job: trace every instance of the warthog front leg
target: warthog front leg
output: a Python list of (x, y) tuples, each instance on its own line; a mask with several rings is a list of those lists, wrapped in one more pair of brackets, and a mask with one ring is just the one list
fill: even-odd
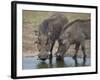
[(72, 57), (75, 61), (75, 66), (78, 66), (77, 58), (77, 54), (79, 50), (80, 44), (81, 43), (76, 43), (75, 48), (75, 53), (73, 57)]
[(49, 58), (50, 62), (51, 61), (53, 56), (52, 53), (52, 52), (54, 45), (55, 42), (53, 42), (51, 46)]
[(75, 53), (73, 57), (73, 59), (76, 59), (77, 55), (80, 45), (80, 43), (76, 43), (75, 48)]

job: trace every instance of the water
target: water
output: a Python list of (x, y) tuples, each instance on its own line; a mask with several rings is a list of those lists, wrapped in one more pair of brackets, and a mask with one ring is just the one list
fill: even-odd
[(66, 67), (75, 67), (86, 66), (90, 66), (90, 58), (86, 58), (86, 59), (85, 63), (84, 63), (82, 58), (77, 58), (77, 60), (72, 59), (72, 57), (64, 57), (64, 59), (63, 60), (59, 60), (59, 61), (55, 59), (57, 58), (53, 57), (52, 62), (49, 62), (49, 60), (44, 61), (38, 60), (37, 61), (37, 57), (33, 56), (35, 57), (23, 57), (22, 62), (22, 68), (25, 69), (35, 69), (48, 68), (53, 68)]

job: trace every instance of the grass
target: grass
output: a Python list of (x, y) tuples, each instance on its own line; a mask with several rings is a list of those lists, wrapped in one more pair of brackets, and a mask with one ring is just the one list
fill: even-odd
[[(47, 18), (55, 12), (48, 12), (44, 11), (46, 12), (38, 11), (34, 11), (28, 10), (30, 11), (26, 10), (23, 10), (23, 24), (26, 23), (31, 23), (33, 25), (37, 25), (41, 23), (45, 18)], [(90, 14), (88, 13), (74, 13), (68, 12), (63, 14), (67, 17), (65, 18), (68, 18), (69, 21), (72, 21), (76, 19), (86, 19), (90, 18)]]

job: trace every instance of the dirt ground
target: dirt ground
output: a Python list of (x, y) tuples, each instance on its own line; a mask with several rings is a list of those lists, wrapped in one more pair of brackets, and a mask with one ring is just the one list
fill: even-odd
[[(27, 11), (23, 11), (23, 27), (22, 31), (23, 29), (22, 34), (22, 47), (23, 51), (22, 49), (23, 53), (23, 56), (34, 56), (38, 54), (39, 53), (37, 47), (36, 48), (37, 45), (33, 43), (36, 41), (37, 37), (35, 35), (34, 30), (37, 30), (38, 28), (38, 26), (41, 22), (42, 21), (46, 18), (51, 14), (53, 13), (49, 12), (41, 12)], [(90, 18), (90, 15), (89, 14), (85, 14), (71, 13), (67, 13), (64, 15), (68, 16), (69, 20), (71, 21), (77, 19), (77, 18), (81, 19), (85, 19)], [(90, 57), (90, 52), (91, 54), (90, 50), (91, 52), (90, 48), (91, 50), (90, 45), (90, 40), (89, 40), (87, 41), (86, 42), (86, 49), (87, 57)], [(73, 56), (74, 54), (74, 46), (73, 44), (67, 52), (66, 52), (65, 56)], [(54, 46), (53, 53), (55, 53), (57, 49), (58, 45), (57, 41)], [(78, 56), (81, 57), (83, 56), (81, 49), (80, 49), (78, 53)]]

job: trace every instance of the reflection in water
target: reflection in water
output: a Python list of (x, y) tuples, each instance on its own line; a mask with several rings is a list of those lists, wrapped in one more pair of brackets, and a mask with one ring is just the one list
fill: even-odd
[(75, 61), (75, 65), (77, 68), (78, 64), (77, 58), (73, 58), (73, 60)]
[(38, 65), (37, 63), (37, 68), (48, 68), (48, 64), (47, 63), (42, 61), (42, 63), (41, 61)]
[[(76, 67), (79, 66), (77, 58), (73, 58), (74, 62), (75, 60), (75, 65)], [(86, 59), (83, 59), (82, 63), (81, 61), (81, 66), (86, 66)]]
[(84, 67), (86, 63), (86, 59), (83, 59), (83, 65)]
[(25, 69), (34, 69), (47, 68), (53, 68), (66, 67), (73, 67), (78, 66), (76, 67), (83, 66), (90, 66), (90, 58), (88, 58), (85, 60), (82, 59), (84, 58), (80, 58), (74, 59), (71, 57), (64, 57), (64, 59), (60, 60), (56, 60), (56, 57), (53, 57), (52, 61), (47, 60), (45, 61), (37, 60), (37, 57), (23, 57), (22, 64), (22, 68)]
[(56, 60), (56, 67), (67, 67), (64, 65), (66, 65), (64, 61), (64, 59), (60, 59), (62, 60)]
[(37, 68), (47, 68), (60, 67), (66, 67), (66, 65), (64, 61), (64, 59), (60, 59), (62, 60), (56, 60), (56, 61), (55, 65), (52, 64), (54, 64), (51, 60), (48, 64), (45, 62), (40, 62), (37, 66)]

